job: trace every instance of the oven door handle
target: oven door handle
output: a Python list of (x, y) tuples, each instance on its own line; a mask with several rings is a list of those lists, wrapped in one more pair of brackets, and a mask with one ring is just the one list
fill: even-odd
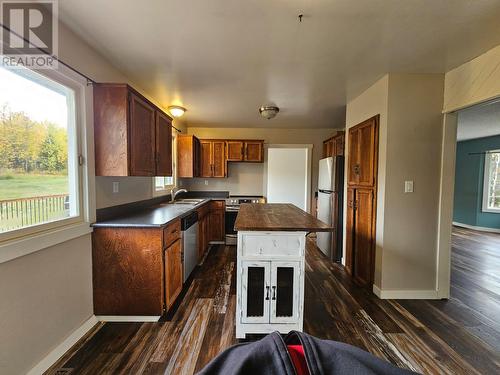
[(230, 208), (226, 207), (226, 212), (238, 212), (239, 210), (239, 208)]

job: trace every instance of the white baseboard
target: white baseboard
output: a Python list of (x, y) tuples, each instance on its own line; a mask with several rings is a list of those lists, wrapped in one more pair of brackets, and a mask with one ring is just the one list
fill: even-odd
[(500, 233), (500, 229), (494, 228), (483, 227), (475, 226), (470, 225), (457, 222), (456, 222), (451, 223), (455, 226), (461, 227), (474, 230), (486, 232), (496, 233)]
[(117, 316), (101, 315), (96, 316), (96, 317), (98, 321), (109, 322), (157, 322), (160, 318), (162, 316)]
[(373, 285), (373, 293), (381, 299), (440, 299), (436, 290), (384, 290), (381, 289), (375, 285)]
[(28, 375), (38, 375), (42, 374), (61, 358), (71, 347), (75, 344), (91, 329), (98, 323), (96, 316), (92, 316), (78, 328), (74, 331), (60, 344), (53, 350), (41, 361), (34, 367), (28, 372)]

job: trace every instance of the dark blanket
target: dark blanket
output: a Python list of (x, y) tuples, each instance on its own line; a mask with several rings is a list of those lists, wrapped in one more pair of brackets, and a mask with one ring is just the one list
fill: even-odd
[(259, 374), (263, 375), (280, 374), (295, 375), (295, 371), (287, 349), (286, 345), (297, 344), (303, 346), (310, 375), (349, 374), (364, 375), (383, 374), (394, 375), (415, 374), (410, 371), (398, 368), (360, 349), (350, 345), (333, 341), (319, 339), (301, 332), (292, 331), (283, 339), (278, 332), (271, 333), (259, 341), (235, 345), (221, 353), (208, 364), (199, 374), (205, 375), (220, 374), (228, 375), (233, 374)]

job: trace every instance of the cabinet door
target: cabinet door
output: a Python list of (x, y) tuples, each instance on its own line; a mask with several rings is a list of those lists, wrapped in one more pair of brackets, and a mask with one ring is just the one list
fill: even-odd
[(213, 141), (212, 144), (212, 154), (213, 152), (212, 159), (212, 177), (226, 177), (226, 164), (225, 145), (225, 141)]
[(339, 135), (334, 138), (334, 155), (341, 156), (345, 155), (344, 154), (344, 135)]
[(254, 162), (262, 162), (263, 160), (263, 144), (264, 143), (255, 141), (256, 142), (249, 141), (245, 142), (245, 161)]
[(348, 164), (348, 184), (357, 185), (359, 178), (360, 169), (359, 158), (359, 133), (357, 128), (350, 128), (349, 131), (348, 145), (349, 149)]
[(358, 155), (359, 170), (357, 183), (361, 186), (371, 187), (375, 186), (376, 156), (376, 149), (377, 145), (376, 136), (376, 122), (374, 118), (359, 128), (358, 133), (358, 138), (359, 146)]
[(346, 224), (346, 250), (345, 267), (347, 272), (352, 275), (352, 264), (353, 252), (354, 230), (355, 230), (354, 223), (354, 197), (355, 193), (353, 188), (347, 188), (347, 201)]
[(162, 113), (156, 110), (156, 176), (172, 176), (172, 128), (170, 119)]
[(360, 189), (355, 190), (354, 211), (354, 224), (355, 228), (354, 233), (353, 247), (354, 269), (353, 275), (362, 285), (371, 285), (373, 276), (374, 248), (374, 198), (373, 189)]
[(213, 167), (212, 154), (213, 156), (212, 149), (212, 142), (208, 141), (200, 141), (201, 159), (200, 177), (213, 177)]
[(167, 310), (171, 307), (182, 290), (183, 282), (183, 271), (181, 247), (181, 240), (179, 239), (165, 250), (164, 264), (165, 296), (165, 301)]
[(243, 261), (242, 264), (241, 294), (242, 308), (241, 323), (269, 323), (269, 304), (271, 292), (270, 283), (270, 261), (261, 261), (253, 262)]
[(301, 288), (299, 284), (299, 278), (300, 266), (299, 262), (281, 262), (271, 261), (271, 302), (270, 323), (293, 323), (297, 322), (299, 311), (299, 304)]
[(227, 149), (227, 161), (243, 161), (244, 157), (244, 142), (242, 141), (226, 141)]
[(224, 214), (225, 214), (224, 210), (216, 209), (218, 210), (211, 211), (209, 216), (210, 236), (210, 241), (224, 241)]
[(129, 140), (130, 144), (130, 176), (154, 176), (156, 167), (155, 162), (155, 109), (149, 104), (134, 94), (130, 92), (130, 136)]

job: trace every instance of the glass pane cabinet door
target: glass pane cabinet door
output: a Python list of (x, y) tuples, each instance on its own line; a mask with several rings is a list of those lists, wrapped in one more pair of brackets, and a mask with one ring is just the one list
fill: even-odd
[(272, 262), (271, 273), (271, 323), (294, 323), (298, 317), (298, 304), (300, 289), (298, 274), (299, 270), (299, 262)]
[(270, 262), (262, 261), (264, 262), (243, 262), (242, 289), (241, 293), (242, 297), (242, 323), (268, 323), (269, 321), (270, 282)]

